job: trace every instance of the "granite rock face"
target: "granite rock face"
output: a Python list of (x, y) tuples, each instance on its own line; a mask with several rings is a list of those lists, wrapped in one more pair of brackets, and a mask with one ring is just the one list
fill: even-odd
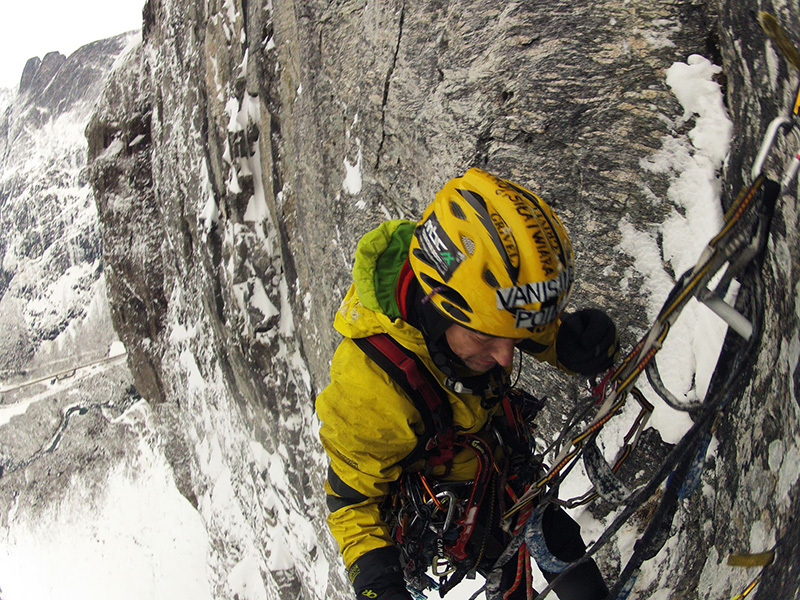
[[(786, 26), (797, 22), (797, 7), (718, 0), (559, 2), (418, 1), (268, 2), (148, 0), (141, 46), (115, 75), (87, 131), (93, 185), (103, 228), (103, 245), (115, 329), (126, 346), (137, 390), (154, 404), (175, 441), (171, 459), (179, 487), (209, 523), (218, 596), (231, 596), (227, 574), (247, 556), (256, 559), (269, 597), (345, 597), (347, 586), (334, 546), (325, 533), (322, 491), (326, 463), (316, 442), (313, 396), (327, 381), (327, 366), (337, 339), (329, 323), (349, 284), (351, 259), (358, 237), (386, 218), (415, 218), (446, 180), (476, 165), (533, 188), (556, 209), (572, 235), (580, 267), (574, 305), (604, 307), (620, 324), (624, 343), (630, 345), (647, 325), (645, 278), (630, 277), (634, 259), (621, 250), (620, 220), (643, 231), (661, 224), (674, 209), (665, 173), (641, 168), (641, 161), (661, 150), (664, 138), (685, 134), (691, 124), (664, 80), (664, 69), (696, 52), (722, 65), (735, 139), (723, 178), (727, 201), (744, 179), (766, 124), (790, 95), (787, 67), (767, 43), (748, 11), (771, 8)], [(791, 539), (791, 520), (798, 507), (796, 370), (799, 346), (796, 197), (781, 201), (766, 269), (768, 325), (749, 385), (724, 414), (718, 429), (716, 455), (705, 477), (708, 493), (687, 501), (673, 524), (675, 535), (657, 559), (659, 576), (641, 583), (640, 598), (668, 589), (685, 598), (733, 595), (747, 574), (729, 573), (723, 559), (731, 552), (761, 551), (782, 540), (778, 566), (769, 570), (763, 588), (788, 594), (796, 588), (797, 541)], [(578, 387), (532, 366), (526, 380), (544, 391), (570, 398)], [(235, 524), (214, 510), (222, 486), (225, 498), (242, 510)], [(602, 566), (612, 580), (621, 560), (612, 550), (602, 557)], [(243, 431), (258, 445), (258, 453), (239, 440)], [(653, 440), (653, 456), (663, 454), (665, 443)], [(288, 535), (299, 544), (288, 547), (280, 541)]]
[[(800, 593), (800, 537), (794, 520), (800, 509), (800, 467), (797, 441), (800, 430), (800, 405), (798, 365), (800, 342), (800, 256), (798, 249), (797, 188), (779, 200), (763, 273), (765, 292), (765, 326), (762, 341), (750, 367), (751, 380), (726, 413), (717, 436), (729, 442), (721, 445), (711, 484), (719, 491), (714, 505), (695, 508), (701, 514), (713, 509), (714, 535), (706, 534), (703, 548), (706, 556), (719, 555), (722, 560), (726, 548), (747, 548), (756, 553), (759, 541), (766, 549), (775, 545), (777, 553), (775, 564), (766, 570), (756, 598), (796, 596)], [(781, 56), (777, 46), (763, 41), (752, 13), (759, 8), (773, 13), (797, 44), (798, 36), (798, 6), (776, 1), (759, 7), (736, 3), (719, 3), (722, 57), (726, 68), (729, 108), (736, 132), (725, 177), (726, 188), (733, 191), (750, 178), (749, 170), (763, 138), (765, 127), (775, 116), (787, 114), (794, 103), (798, 75)], [(779, 136), (765, 166), (765, 174), (780, 182), (786, 160), (797, 148), (797, 136)]]

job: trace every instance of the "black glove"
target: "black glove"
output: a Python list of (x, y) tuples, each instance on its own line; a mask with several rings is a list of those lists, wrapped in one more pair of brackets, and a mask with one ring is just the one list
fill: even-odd
[(584, 309), (564, 316), (556, 338), (556, 352), (558, 360), (567, 369), (585, 376), (590, 377), (609, 369), (613, 365), (618, 349), (618, 338), (615, 324), (603, 311), (595, 309)]
[(399, 556), (399, 550), (395, 547), (385, 547), (369, 551), (354, 562), (347, 572), (355, 590), (356, 596), (359, 600), (413, 600), (406, 588)]

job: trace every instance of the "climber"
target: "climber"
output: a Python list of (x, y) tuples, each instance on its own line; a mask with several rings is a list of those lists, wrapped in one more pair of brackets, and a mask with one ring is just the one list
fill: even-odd
[[(472, 169), (448, 182), (425, 211), (419, 223), (403, 220), (387, 221), (363, 237), (357, 246), (351, 287), (336, 314), (334, 326), (344, 337), (331, 362), (331, 382), (318, 397), (315, 406), (321, 422), (320, 439), (330, 461), (325, 489), (330, 512), (328, 521), (358, 598), (409, 600), (412, 596), (406, 587), (409, 564), (420, 557), (402, 546), (409, 541), (389, 525), (390, 506), (412, 475), (424, 484), (428, 507), (444, 510), (449, 501), (463, 510), (444, 525), (424, 529), (439, 532), (438, 560), (448, 557), (456, 564), (468, 563), (485, 575), (507, 543), (508, 535), (499, 526), (498, 511), (488, 508), (497, 496), (497, 469), (480, 469), (481, 460), (496, 461), (513, 453), (496, 433), (502, 420), (509, 431), (509, 381), (516, 347), (571, 374), (593, 376), (611, 368), (618, 345), (615, 325), (605, 313), (595, 308), (564, 314), (574, 277), (572, 248), (565, 229), (547, 205), (530, 191), (478, 169)], [(550, 504), (544, 515), (543, 530), (550, 553), (564, 561), (574, 561), (586, 552), (579, 527), (564, 511)], [(554, 589), (561, 600), (592, 600), (606, 597), (607, 589), (596, 564), (590, 559), (571, 571)], [(515, 590), (510, 598), (528, 598), (514, 559), (502, 570), (502, 590)], [(468, 482), (460, 498), (450, 492), (435, 492), (450, 482)], [(435, 386), (442, 403), (427, 393), (427, 406), (415, 396)], [(404, 355), (417, 365), (410, 377)], [(476, 510), (464, 511), (466, 493)], [(420, 374), (429, 384), (408, 384)], [(383, 340), (377, 351), (364, 340)], [(477, 450), (490, 447), (488, 459)], [(431, 544), (422, 540), (418, 547), (430, 549)], [(478, 519), (464, 526), (474, 511)], [(451, 534), (457, 518), (463, 525)], [(549, 581), (556, 575), (544, 572)]]

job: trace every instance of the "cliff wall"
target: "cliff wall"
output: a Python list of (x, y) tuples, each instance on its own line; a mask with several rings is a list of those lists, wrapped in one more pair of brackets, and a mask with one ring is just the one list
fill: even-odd
[[(215, 543), (216, 586), (221, 598), (229, 592), (226, 574), (247, 559), (258, 565), (267, 591), (277, 597), (342, 597), (347, 586), (334, 548), (326, 534), (321, 486), (325, 465), (317, 443), (312, 397), (327, 382), (327, 366), (337, 339), (329, 323), (349, 283), (352, 253), (359, 236), (386, 218), (415, 217), (446, 180), (475, 165), (528, 185), (554, 206), (571, 233), (580, 263), (574, 306), (603, 306), (619, 321), (624, 342), (630, 345), (647, 325), (650, 291), (623, 244), (622, 221), (639, 231), (653, 230), (677, 209), (666, 173), (641, 164), (662, 149), (665, 138), (685, 137), (692, 123), (665, 82), (665, 69), (697, 52), (720, 65), (735, 136), (724, 174), (723, 201), (743, 182), (764, 128), (790, 95), (787, 66), (768, 44), (749, 13), (758, 8), (773, 10), (786, 26), (797, 22), (797, 8), (779, 3), (703, 1), (487, 2), (408, 1), (276, 2), (148, 0), (141, 46), (111, 83), (87, 132), (115, 327), (126, 346), (137, 389), (153, 403), (164, 430), (179, 488), (203, 514)], [(642, 597), (657, 597), (657, 590), (680, 590), (682, 597), (714, 597), (731, 593), (749, 575), (729, 573), (723, 559), (731, 551), (758, 551), (781, 539), (780, 568), (771, 569), (762, 589), (790, 591), (796, 584), (797, 545), (787, 537), (798, 503), (797, 460), (797, 215), (795, 198), (783, 199), (766, 269), (769, 297), (766, 339), (754, 361), (752, 382), (723, 417), (714, 464), (705, 475), (710, 492), (688, 502), (675, 524), (675, 539), (656, 560), (659, 574), (642, 583)], [(568, 397), (579, 388), (532, 367), (527, 381)], [(218, 501), (240, 508), (235, 523), (220, 517)], [(621, 557), (612, 551), (602, 560), (611, 578)], [(256, 445), (242, 443), (243, 431)]]

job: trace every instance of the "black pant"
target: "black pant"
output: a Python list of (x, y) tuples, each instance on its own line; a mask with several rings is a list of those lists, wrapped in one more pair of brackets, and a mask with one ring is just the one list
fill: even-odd
[[(566, 562), (572, 562), (582, 557), (585, 553), (585, 545), (581, 537), (579, 525), (561, 508), (550, 504), (543, 514), (542, 527), (547, 547), (554, 556)], [(553, 589), (560, 600), (604, 600), (608, 594), (608, 589), (594, 560), (588, 560), (570, 571)], [(491, 567), (504, 549), (504, 544), (496, 542), (503, 537), (493, 534), (493, 539), (486, 547), (486, 558), (482, 563), (486, 571)], [(515, 555), (504, 567), (501, 588), (506, 591), (512, 587), (517, 573), (517, 560)], [(526, 600), (527, 596), (526, 584), (523, 579), (509, 600)], [(542, 571), (548, 582), (552, 582), (559, 574)], [(493, 528), (495, 533), (500, 533), (496, 523)], [(525, 560), (531, 560), (526, 555)]]

